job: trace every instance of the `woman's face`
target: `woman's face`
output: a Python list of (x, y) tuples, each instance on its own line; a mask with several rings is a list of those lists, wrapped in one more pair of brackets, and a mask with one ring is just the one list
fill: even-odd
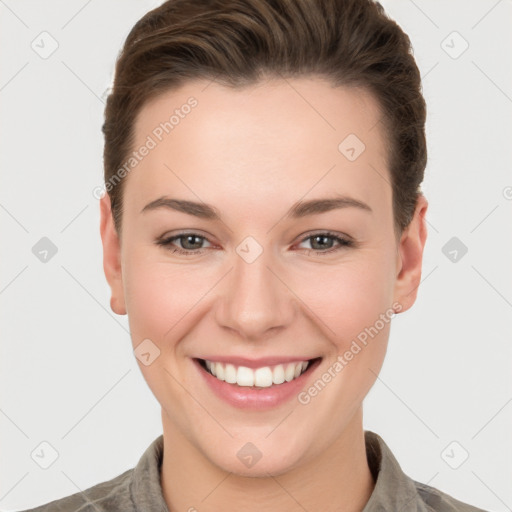
[[(392, 195), (379, 110), (373, 97), (359, 89), (333, 88), (321, 79), (275, 80), (237, 90), (204, 81), (191, 82), (145, 105), (135, 124), (137, 162), (125, 178), (122, 242), (118, 242), (112, 227), (108, 195), (102, 199), (102, 229), (106, 274), (112, 289), (111, 306), (117, 314), (128, 313), (133, 345), (146, 381), (161, 405), (164, 431), (181, 435), (189, 448), (228, 472), (253, 475), (280, 474), (319, 456), (360, 420), (360, 405), (379, 373), (386, 351), (392, 311), (406, 311), (414, 302), (421, 272), (421, 255), (426, 236), (422, 220), (427, 202), (421, 197), (411, 228), (397, 241), (393, 229)], [(246, 385), (256, 377), (257, 387), (221, 381), (200, 365), (199, 359), (224, 363), (217, 372)], [(296, 379), (268, 387), (269, 381), (295, 376), (286, 364), (310, 360), (308, 369)], [(305, 207), (308, 202), (345, 198), (331, 208), (321, 204)], [(187, 212), (177, 201), (188, 201)]]

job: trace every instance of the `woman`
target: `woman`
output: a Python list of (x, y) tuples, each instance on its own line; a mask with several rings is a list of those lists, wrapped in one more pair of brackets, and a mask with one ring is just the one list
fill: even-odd
[(112, 311), (128, 315), (135, 355), (145, 379), (162, 407), (163, 434), (150, 445), (137, 466), (113, 479), (33, 510), (63, 510), (272, 511), (475, 511), (480, 510), (406, 476), (382, 438), (362, 426), (362, 402), (377, 378), (386, 352), (392, 316), (413, 306), (421, 278), (422, 257), (427, 235), (425, 221), (428, 204), (420, 189), (427, 158), (424, 129), (426, 114), (419, 73), (406, 34), (386, 16), (380, 4), (365, 0), (260, 0), (195, 2), (172, 0), (145, 15), (132, 30), (117, 61), (114, 85), (105, 109), (105, 195), (101, 200), (101, 228), (105, 273), (110, 286)]

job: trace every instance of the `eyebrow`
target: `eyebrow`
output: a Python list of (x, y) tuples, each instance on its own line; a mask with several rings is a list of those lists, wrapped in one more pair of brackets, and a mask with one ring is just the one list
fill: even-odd
[[(371, 207), (362, 201), (346, 196), (340, 196), (333, 198), (323, 198), (297, 202), (289, 209), (285, 216), (286, 217), (295, 219), (326, 212), (336, 209), (351, 207), (355, 207), (364, 211), (372, 212)], [(214, 207), (205, 203), (176, 199), (163, 196), (146, 205), (141, 211), (141, 213), (158, 209), (165, 208), (177, 211), (208, 220), (221, 220), (221, 216), (218, 210)]]

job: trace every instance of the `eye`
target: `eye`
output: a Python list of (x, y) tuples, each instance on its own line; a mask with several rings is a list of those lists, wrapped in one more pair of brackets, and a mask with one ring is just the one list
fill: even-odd
[[(177, 253), (187, 255), (194, 255), (201, 254), (204, 252), (203, 248), (199, 247), (205, 241), (207, 241), (206, 237), (199, 235), (200, 234), (189, 232), (191, 233), (185, 233), (162, 239), (156, 241), (157, 245), (163, 246), (172, 253)], [(181, 248), (175, 246), (174, 242), (179, 240)]]
[[(210, 243), (207, 238), (197, 233), (188, 232), (156, 240), (157, 245), (162, 246), (172, 253), (176, 253), (188, 256), (203, 254), (206, 250), (202, 246), (205, 241)], [(335, 233), (329, 232), (320, 232), (308, 236), (302, 239), (300, 243), (311, 241), (312, 249), (305, 249), (307, 254), (312, 252), (319, 255), (328, 254), (338, 251), (345, 247), (351, 247), (355, 245), (352, 240), (342, 237)], [(175, 245), (178, 240), (181, 247)]]
[(320, 232), (308, 236), (302, 239), (301, 243), (311, 241), (312, 249), (306, 249), (308, 254), (312, 251), (318, 255), (329, 254), (340, 250), (345, 247), (351, 247), (355, 244), (353, 241), (330, 232)]

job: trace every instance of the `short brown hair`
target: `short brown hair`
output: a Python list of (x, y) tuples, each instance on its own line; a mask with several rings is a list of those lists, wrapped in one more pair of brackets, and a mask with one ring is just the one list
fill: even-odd
[[(425, 133), (426, 107), (421, 88), (421, 77), (413, 56), (410, 39), (395, 22), (388, 17), (380, 3), (371, 0), (168, 0), (142, 17), (131, 30), (117, 59), (113, 87), (107, 99), (102, 130), (105, 136), (104, 155), (104, 184), (110, 183), (133, 148), (135, 119), (146, 102), (193, 79), (212, 79), (226, 86), (239, 87), (257, 83), (263, 76), (288, 77), (321, 76), (336, 86), (361, 87), (371, 92), (377, 100), (383, 115), (382, 119), (383, 133), (388, 143), (388, 167), (391, 178), (395, 232), (399, 235), (412, 219), (427, 161)], [(116, 186), (107, 188), (111, 200), (113, 217), (117, 232), (121, 234), (123, 179)]]

